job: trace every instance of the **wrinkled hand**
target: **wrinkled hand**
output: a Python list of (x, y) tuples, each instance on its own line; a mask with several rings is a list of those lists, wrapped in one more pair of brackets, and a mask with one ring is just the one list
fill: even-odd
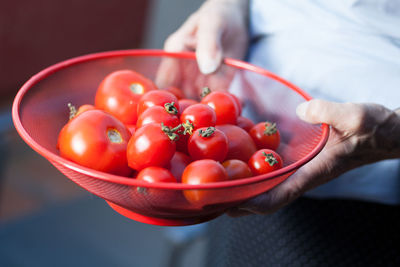
[[(171, 52), (176, 52), (195, 51), (197, 63), (199, 69), (202, 74), (209, 74), (214, 73), (217, 75), (224, 57), (229, 57), (239, 59), (243, 59), (246, 53), (248, 41), (247, 24), (247, 20), (248, 0), (208, 0), (194, 13), (189, 17), (179, 29), (168, 37), (164, 45), (164, 50)], [(157, 86), (163, 87), (171, 85), (179, 86), (179, 80), (183, 74), (186, 66), (181, 66), (177, 60), (167, 59), (161, 63), (156, 79)], [(220, 77), (224, 76), (221, 73)]]
[(250, 214), (267, 214), (275, 211), (293, 201), (307, 191), (331, 180), (345, 172), (360, 166), (382, 160), (400, 157), (400, 111), (394, 112), (380, 105), (372, 104), (337, 103), (320, 100), (312, 100), (298, 106), (297, 111), (298, 116), (303, 120), (310, 123), (326, 123), (331, 125), (330, 137), (324, 149), (311, 161), (302, 167), (284, 182), (273, 189), (229, 211), (228, 214), (234, 217)]

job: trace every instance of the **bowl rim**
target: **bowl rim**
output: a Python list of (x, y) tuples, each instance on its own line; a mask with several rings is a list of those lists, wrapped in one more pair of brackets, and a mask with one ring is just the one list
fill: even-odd
[[(167, 52), (163, 50), (149, 49), (130, 49), (128, 50), (120, 50), (101, 52), (89, 54), (72, 58), (47, 67), (33, 76), (23, 84), (14, 99), (12, 109), (12, 117), (15, 128), (23, 140), (34, 150), (48, 160), (54, 165), (57, 163), (69, 169), (90, 177), (108, 182), (122, 185), (175, 190), (206, 189), (217, 189), (235, 187), (257, 183), (287, 174), (299, 168), (314, 158), (323, 148), (328, 140), (329, 132), (329, 125), (325, 124), (320, 124), (322, 132), (321, 138), (315, 147), (309, 153), (299, 160), (289, 165), (275, 171), (266, 174), (235, 180), (209, 183), (196, 185), (179, 183), (167, 183), (163, 182), (151, 183), (134, 179), (129, 177), (125, 177), (94, 170), (65, 159), (41, 146), (30, 136), (24, 128), (20, 119), (19, 109), (23, 98), (30, 88), (42, 80), (56, 72), (64, 69), (70, 66), (98, 59), (126, 56), (142, 56), (165, 57), (170, 57), (195, 60), (196, 57), (194, 52)], [(240, 69), (251, 71), (275, 80), (285, 85), (308, 101), (312, 99), (308, 94), (298, 87), (275, 74), (262, 68), (240, 60), (229, 58), (224, 58), (223, 64)]]

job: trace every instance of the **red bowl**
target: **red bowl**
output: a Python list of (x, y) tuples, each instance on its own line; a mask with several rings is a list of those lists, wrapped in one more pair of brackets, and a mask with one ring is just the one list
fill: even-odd
[[(158, 50), (127, 50), (98, 53), (70, 59), (47, 68), (34, 76), (23, 85), (14, 100), (12, 113), (15, 127), (25, 142), (74, 182), (94, 194), (104, 199), (116, 211), (132, 219), (146, 223), (160, 225), (188, 225), (203, 222), (221, 215), (228, 209), (237, 205), (278, 185), (319, 153), (326, 143), (329, 132), (329, 125), (310, 125), (299, 120), (295, 113), (296, 105), (311, 98), (305, 92), (290, 83), (268, 71), (250, 64), (235, 59), (225, 59), (222, 68), (214, 75), (201, 75), (197, 66), (194, 53), (169, 53)], [(71, 102), (77, 106), (93, 103), (96, 90), (102, 79), (109, 73), (120, 69), (132, 69), (155, 81), (161, 87), (171, 85), (179, 87), (189, 95), (195, 97), (199, 96), (199, 90), (205, 86), (218, 90), (229, 89), (241, 98), (244, 105), (243, 113), (255, 122), (268, 120), (276, 122), (281, 133), (281, 144), (277, 151), (284, 159), (284, 167), (271, 173), (238, 180), (197, 185), (191, 185), (176, 183), (148, 183), (131, 178), (112, 175), (81, 166), (59, 156), (56, 146), (59, 131), (68, 119), (67, 103)], [(198, 204), (192, 204), (183, 197), (183, 190), (209, 190), (213, 197)], [(152, 190), (141, 190), (147, 188)]]

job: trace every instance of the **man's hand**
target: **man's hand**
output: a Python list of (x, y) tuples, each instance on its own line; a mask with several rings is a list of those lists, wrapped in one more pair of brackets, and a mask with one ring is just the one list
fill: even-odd
[(293, 201), (307, 191), (331, 180), (345, 172), (360, 166), (381, 160), (400, 157), (400, 117), (398, 113), (376, 104), (337, 103), (320, 100), (312, 100), (298, 106), (297, 113), (302, 120), (313, 124), (324, 123), (331, 125), (330, 137), (324, 149), (312, 160), (302, 167), (285, 181), (273, 189), (229, 211), (228, 214), (235, 217), (250, 214), (267, 214), (275, 211)]

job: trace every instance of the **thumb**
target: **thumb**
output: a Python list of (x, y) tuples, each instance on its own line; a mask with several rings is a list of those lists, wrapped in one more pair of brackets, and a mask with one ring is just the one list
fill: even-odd
[(211, 17), (208, 21), (201, 21), (197, 33), (197, 41), (196, 56), (200, 71), (204, 74), (209, 74), (215, 72), (220, 65), (222, 60), (222, 45), (221, 47), (222, 29), (221, 24), (218, 18)]
[(304, 121), (312, 124), (325, 123), (330, 125), (335, 128), (339, 130), (346, 130), (344, 131), (355, 129), (358, 127), (360, 117), (362, 113), (362, 106), (352, 103), (340, 103), (327, 101), (319, 99), (314, 99), (307, 102), (304, 102), (299, 105), (296, 110), (297, 116)]

